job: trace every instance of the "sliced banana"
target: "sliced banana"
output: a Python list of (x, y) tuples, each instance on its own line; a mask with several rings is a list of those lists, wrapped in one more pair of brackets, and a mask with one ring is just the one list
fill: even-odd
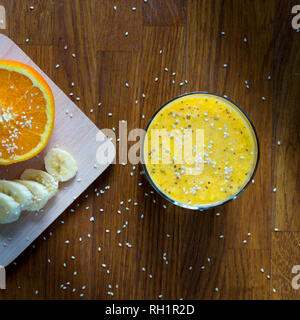
[(27, 210), (30, 211), (38, 211), (44, 207), (48, 201), (49, 199), (49, 193), (46, 188), (46, 187), (39, 183), (34, 181), (21, 180), (17, 180), (15, 181), (27, 187), (32, 194), (33, 198), (32, 199), (32, 203)]
[(45, 167), (48, 173), (52, 175), (54, 177), (59, 181), (64, 182), (74, 178), (78, 170), (78, 168), (75, 160), (72, 156), (72, 155), (65, 151), (58, 148), (52, 148), (48, 153), (45, 158)]
[(18, 220), (19, 217), (21, 212), (21, 208), (18, 202), (17, 202), (11, 197), (3, 193), (0, 193), (0, 224), (4, 224), (13, 222)]
[(49, 194), (49, 199), (55, 196), (58, 190), (58, 181), (53, 176), (46, 172), (41, 170), (31, 169), (26, 169), (23, 173), (20, 178), (22, 180), (29, 180), (37, 182), (43, 185), (47, 190)]
[(0, 180), (0, 192), (5, 194), (11, 197), (19, 204), (20, 204), (20, 209), (23, 210), (27, 210), (30, 206), (32, 203), (32, 199), (33, 197), (31, 192), (23, 185), (16, 182), (4, 180)]

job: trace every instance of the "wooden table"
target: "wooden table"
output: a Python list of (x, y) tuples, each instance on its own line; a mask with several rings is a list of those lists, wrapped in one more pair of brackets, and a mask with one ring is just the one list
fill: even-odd
[[(119, 120), (128, 120), (128, 131), (134, 128), (144, 128), (154, 111), (171, 98), (185, 92), (204, 90), (226, 95), (244, 108), (256, 126), (261, 144), (261, 159), (254, 183), (236, 200), (215, 210), (195, 212), (178, 208), (164, 201), (159, 195), (149, 193), (152, 189), (140, 172), (140, 166), (114, 164), (29, 248), (7, 270), (7, 291), (0, 291), (0, 299), (158, 299), (161, 293), (163, 299), (300, 299), (300, 290), (292, 289), (292, 267), (300, 264), (300, 205), (299, 201), (300, 181), (300, 110), (299, 106), (300, 96), (300, 35), (291, 26), (291, 9), (298, 1), (252, 0), (157, 0), (84, 0), (14, 0), (0, 0), (7, 13), (6, 29), (1, 31), (13, 40), (68, 94), (72, 92), (81, 99), (77, 104), (101, 129), (115, 127), (118, 133)], [(106, 191), (97, 197), (95, 188)], [(187, 79), (187, 84), (179, 85)]]

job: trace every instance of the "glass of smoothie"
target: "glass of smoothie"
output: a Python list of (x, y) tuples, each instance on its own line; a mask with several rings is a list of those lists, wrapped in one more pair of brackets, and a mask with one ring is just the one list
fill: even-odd
[(218, 206), (236, 198), (243, 192), (253, 177), (259, 161), (259, 143), (255, 129), (251, 121), (244, 111), (236, 104), (227, 98), (216, 94), (205, 92), (195, 92), (182, 95), (171, 100), (161, 107), (153, 116), (147, 126), (141, 152), (143, 166), (147, 177), (155, 190), (167, 200), (181, 207), (197, 210), (204, 210)]

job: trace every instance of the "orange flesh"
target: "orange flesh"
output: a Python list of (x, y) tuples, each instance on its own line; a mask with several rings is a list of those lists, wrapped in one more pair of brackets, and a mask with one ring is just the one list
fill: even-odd
[(9, 164), (29, 159), (41, 151), (46, 145), (50, 137), (54, 123), (54, 102), (51, 90), (43, 78), (33, 69), (25, 65), (15, 62), (2, 60), (0, 63), (0, 164)]

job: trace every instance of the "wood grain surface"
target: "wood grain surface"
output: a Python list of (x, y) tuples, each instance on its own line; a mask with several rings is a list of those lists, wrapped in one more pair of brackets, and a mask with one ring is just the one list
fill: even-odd
[[(300, 65), (300, 34), (291, 27), (291, 10), (297, 0), (156, 0), (85, 0), (0, 0), (6, 11), (6, 29), (1, 31), (13, 40), (68, 94), (72, 92), (81, 99), (77, 104), (99, 128), (118, 128), (120, 120), (127, 120), (128, 130), (139, 127), (144, 128), (154, 111), (169, 99), (185, 92), (204, 90), (226, 95), (243, 107), (253, 121), (258, 132), (261, 149), (261, 159), (254, 181), (238, 199), (220, 208), (203, 212), (195, 212), (179, 208), (167, 203), (157, 194), (152, 194), (150, 185), (140, 173), (141, 167), (113, 165), (29, 248), (7, 269), (7, 290), (0, 290), (0, 299), (160, 299), (288, 299), (300, 299), (300, 291), (292, 288), (293, 266), (300, 265), (300, 111), (299, 105)], [(106, 191), (97, 198), (95, 188)], [(61, 66), (58, 71), (55, 66), (58, 62)], [(129, 148), (136, 142), (128, 142)], [(89, 222), (93, 215), (96, 221)]]

